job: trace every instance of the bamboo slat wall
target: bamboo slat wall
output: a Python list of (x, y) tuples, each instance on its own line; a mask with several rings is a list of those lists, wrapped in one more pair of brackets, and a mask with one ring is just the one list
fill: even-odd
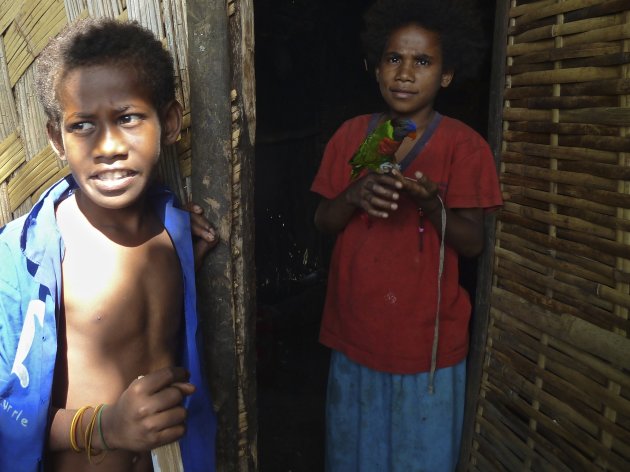
[(578, 471), (587, 470), (630, 471), (630, 347), (628, 314), (630, 307), (630, 0), (511, 0), (509, 14), (500, 175), (506, 203), (498, 216), (488, 332), (468, 470), (493, 471)]
[(173, 54), (177, 76), (178, 98), (185, 108), (184, 131), (177, 145), (164, 150), (160, 165), (160, 175), (185, 201), (189, 196), (187, 181), (190, 175), (189, 91), (187, 57), (187, 33), (185, 0), (21, 0), (0, 0), (0, 226), (26, 213), (44, 190), (69, 171), (57, 157), (47, 142), (45, 130), (45, 114), (34, 93), (34, 61), (49, 39), (55, 35), (69, 22), (82, 17), (110, 17), (136, 20), (156, 34)]

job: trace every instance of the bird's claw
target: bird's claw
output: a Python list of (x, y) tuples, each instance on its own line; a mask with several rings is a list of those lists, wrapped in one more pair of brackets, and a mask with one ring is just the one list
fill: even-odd
[(400, 166), (396, 163), (388, 162), (384, 162), (386, 163), (382, 163), (379, 167), (380, 172), (383, 173), (388, 173), (395, 169), (400, 171)]

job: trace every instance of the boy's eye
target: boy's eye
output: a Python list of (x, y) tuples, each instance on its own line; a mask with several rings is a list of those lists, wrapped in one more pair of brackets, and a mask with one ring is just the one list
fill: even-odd
[(425, 66), (430, 65), (430, 61), (428, 58), (422, 57), (420, 58), (418, 58), (416, 62), (418, 65)]
[(142, 119), (142, 116), (138, 114), (127, 114), (125, 115), (124, 115), (119, 118), (119, 122), (123, 125), (128, 125), (132, 126), (139, 123)]
[(69, 131), (72, 132), (82, 134), (80, 133), (85, 133), (89, 131), (94, 128), (94, 124), (90, 122), (80, 122), (76, 123), (73, 123), (69, 125)]

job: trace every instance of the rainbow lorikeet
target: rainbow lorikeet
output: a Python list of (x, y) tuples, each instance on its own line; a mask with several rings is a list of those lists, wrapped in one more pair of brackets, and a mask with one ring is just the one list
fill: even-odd
[(394, 155), (400, 146), (405, 137), (416, 138), (416, 127), (413, 121), (409, 119), (401, 119), (395, 118), (386, 121), (380, 125), (366, 137), (348, 163), (352, 166), (351, 175), (351, 180), (357, 178), (364, 169), (383, 172), (390, 170), (395, 166), (395, 159)]

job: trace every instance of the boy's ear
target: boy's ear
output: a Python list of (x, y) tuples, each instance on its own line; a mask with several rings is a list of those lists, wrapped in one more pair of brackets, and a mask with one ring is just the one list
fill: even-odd
[(55, 152), (61, 160), (65, 160), (65, 152), (62, 139), (60, 127), (50, 122), (48, 122), (46, 126), (48, 139), (49, 143)]
[(183, 109), (181, 105), (177, 100), (174, 100), (163, 108), (162, 119), (162, 144), (167, 145), (175, 143), (180, 134), (182, 123)]
[(441, 82), (441, 87), (445, 88), (449, 86), (453, 79), (454, 75), (454, 71), (452, 70), (447, 70), (442, 73)]

